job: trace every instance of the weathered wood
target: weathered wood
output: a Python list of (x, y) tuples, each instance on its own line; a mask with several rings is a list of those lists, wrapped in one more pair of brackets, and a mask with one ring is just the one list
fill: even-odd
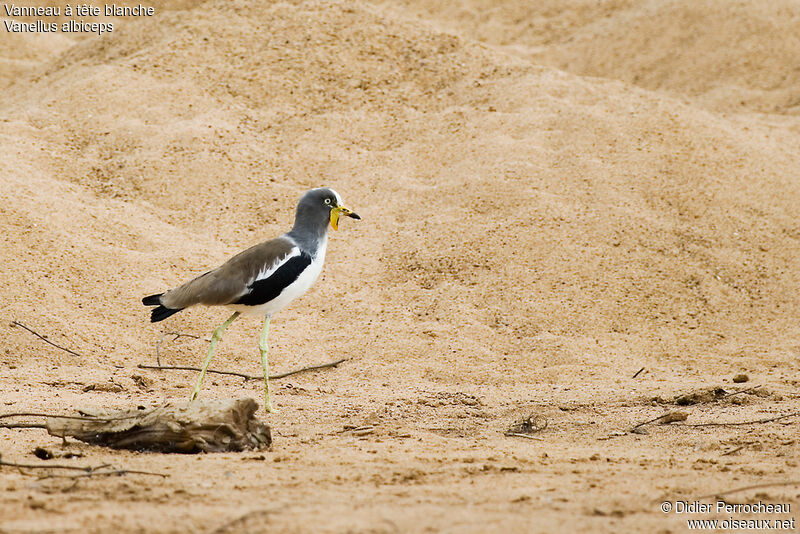
[(167, 403), (152, 409), (131, 409), (112, 411), (94, 411), (84, 419), (69, 419), (50, 417), (46, 419), (46, 428), (51, 435), (62, 437), (72, 437), (91, 444), (142, 451), (191, 453), (202, 452), (232, 452), (270, 447), (271, 441), (270, 427), (255, 417), (258, 405), (252, 398), (243, 399), (197, 400), (193, 402)]

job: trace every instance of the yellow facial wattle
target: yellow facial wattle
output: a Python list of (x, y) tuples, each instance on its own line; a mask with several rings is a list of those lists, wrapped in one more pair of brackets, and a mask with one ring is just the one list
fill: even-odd
[(330, 223), (334, 230), (338, 230), (338, 224), (340, 216), (343, 215), (360, 221), (360, 216), (354, 212), (350, 209), (344, 206), (336, 206), (331, 209), (330, 218)]
[(338, 230), (338, 223), (340, 216), (341, 212), (341, 208), (337, 207), (331, 210), (330, 215), (330, 224), (334, 230)]

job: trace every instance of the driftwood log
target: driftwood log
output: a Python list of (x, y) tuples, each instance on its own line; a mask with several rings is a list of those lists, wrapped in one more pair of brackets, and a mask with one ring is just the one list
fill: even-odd
[(131, 409), (112, 411), (82, 411), (88, 416), (71, 418), (47, 417), (45, 427), (51, 435), (61, 437), (72, 437), (91, 444), (142, 451), (190, 453), (205, 452), (232, 452), (268, 448), (271, 444), (271, 428), (254, 416), (258, 406), (252, 398), (243, 399), (197, 400), (191, 402), (167, 403), (152, 409)]

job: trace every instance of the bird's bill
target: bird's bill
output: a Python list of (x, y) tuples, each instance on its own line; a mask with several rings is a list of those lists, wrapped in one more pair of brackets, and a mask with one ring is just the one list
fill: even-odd
[(350, 217), (357, 220), (360, 220), (360, 216), (348, 208), (343, 206), (337, 206), (332, 209), (330, 215), (330, 223), (334, 230), (338, 230), (338, 224), (340, 216), (343, 215)]

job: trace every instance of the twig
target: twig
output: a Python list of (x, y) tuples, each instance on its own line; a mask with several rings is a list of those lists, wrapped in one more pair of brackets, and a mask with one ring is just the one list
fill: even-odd
[(37, 465), (35, 464), (22, 464), (11, 462), (7, 462), (1, 459), (0, 460), (0, 466), (5, 466), (28, 469), (36, 469), (45, 468), (54, 469), (75, 470), (87, 472), (90, 472), (108, 467), (111, 464), (104, 464), (95, 467), (91, 466), (82, 467), (78, 466), (73, 466), (58, 464)]
[(548, 425), (548, 421), (546, 417), (538, 414), (530, 414), (519, 422), (512, 424), (509, 428), (504, 431), (505, 436), (521, 434), (528, 435), (540, 432), (546, 429)]
[(81, 355), (69, 349), (59, 345), (51, 341), (31, 328), (15, 320), (12, 320), (11, 325), (14, 326), (18, 326), (28, 331), (47, 343), (55, 347), (65, 351), (73, 355), (78, 357), (82, 357)]
[(637, 376), (645, 370), (645, 367), (643, 367), (637, 371), (632, 377), (633, 379), (637, 378)]
[(757, 420), (737, 422), (717, 422), (693, 424), (688, 424), (676, 425), (676, 426), (699, 427), (722, 426), (740, 426), (752, 424), (758, 424), (772, 422), (791, 417), (800, 416), (800, 411), (776, 417)]
[(758, 489), (770, 487), (791, 486), (796, 485), (800, 485), (800, 479), (795, 481), (791, 481), (759, 484), (733, 489), (702, 496), (697, 498), (697, 500), (715, 497), (720, 497), (724, 495), (728, 495), (734, 493), (754, 489)]
[(641, 427), (649, 424), (663, 420), (664, 424), (678, 421), (685, 420), (688, 416), (683, 412), (668, 412), (652, 419), (639, 423), (630, 429), (629, 432), (634, 432)]
[(84, 416), (74, 416), (60, 415), (40, 413), (26, 412), (18, 412), (16, 413), (0, 414), (0, 419), (4, 418), (17, 417), (55, 417), (67, 419), (76, 419), (83, 420), (88, 418)]
[[(170, 366), (138, 364), (137, 367), (142, 369), (163, 370), (168, 370), (201, 371), (200, 368), (188, 366)], [(230, 371), (220, 371), (212, 369), (207, 369), (206, 373), (241, 377), (246, 380), (259, 380), (263, 379), (263, 376), (256, 376)]]
[(5, 428), (9, 429), (16, 428), (46, 428), (46, 425), (42, 423), (0, 423), (0, 428)]
[(173, 342), (182, 337), (188, 337), (194, 339), (200, 339), (200, 336), (192, 334), (188, 334), (179, 332), (165, 332), (164, 336), (165, 335), (171, 335), (176, 336), (173, 338)]
[(160, 347), (162, 344), (165, 337), (169, 335), (174, 335), (173, 342), (182, 337), (188, 337), (194, 339), (199, 339), (199, 336), (191, 334), (185, 334), (178, 332), (164, 332), (161, 336), (159, 340), (156, 345), (156, 355), (157, 363), (160, 367), (161, 364), (160, 359)]
[[(730, 392), (726, 392), (722, 387), (714, 387), (706, 389), (694, 390), (676, 396), (673, 402), (680, 405), (709, 404), (718, 402), (729, 397), (740, 394), (752, 392), (760, 388), (760, 385), (755, 385)], [(695, 399), (695, 397), (704, 393), (709, 394), (716, 395), (719, 390), (725, 392), (709, 400)], [(685, 404), (680, 404), (677, 402), (683, 399), (687, 399)]]
[[(346, 358), (322, 364), (309, 366), (287, 372), (268, 376), (272, 380), (286, 377), (304, 372), (333, 367), (335, 367), (347, 360)], [(144, 369), (161, 370), (175, 370), (194, 371), (201, 372), (200, 368), (188, 366), (169, 366), (138, 364), (138, 368)], [(263, 375), (258, 376), (229, 371), (220, 371), (212, 369), (208, 369), (206, 373), (240, 377), (246, 380), (264, 380)]]
[(155, 351), (156, 349), (156, 357), (157, 365), (161, 366), (160, 357), (160, 347), (163, 342), (164, 338), (166, 335), (166, 333), (163, 333), (156, 344)]
[(724, 456), (731, 455), (747, 447), (747, 445), (742, 445), (726, 452), (722, 453), (721, 456)]
[(88, 421), (100, 421), (107, 422), (131, 418), (136, 416), (124, 416), (108, 418), (93, 416), (76, 416), (53, 414), (26, 412), (18, 412), (16, 413), (0, 414), (0, 419), (14, 417), (38, 417), (53, 418), (70, 419)]
[(297, 374), (304, 372), (327, 368), (335, 367), (347, 360), (346, 358), (342, 358), (334, 361), (322, 364), (313, 365), (309, 366), (299, 369), (274, 375), (270, 375), (269, 379), (278, 379), (287, 377), (292, 375)]
[[(7, 462), (0, 459), (0, 466), (14, 467), (20, 469), (56, 469), (76, 471), (81, 471), (85, 472), (77, 477), (105, 476), (117, 474), (122, 475), (129, 473), (136, 474), (158, 476), (165, 478), (170, 476), (169, 474), (137, 470), (119, 469), (114, 469), (110, 471), (102, 471), (114, 467), (110, 464), (104, 464), (97, 466), (72, 466), (60, 464), (48, 464), (44, 465), (30, 464), (23, 464), (12, 462)], [(66, 478), (78, 478), (73, 476), (63, 477)], [(59, 477), (56, 475), (51, 475), (48, 477)]]
[[(19, 413), (0, 414), (0, 419), (15, 417), (37, 417), (52, 418), (67, 419), (94, 422), (108, 422), (138, 417), (140, 414), (109, 418), (90, 416), (73, 416), (52, 414), (25, 412), (17, 412)], [(46, 423), (0, 423), (0, 428), (33, 428), (44, 429), (48, 428)]]
[[(135, 367), (142, 369), (154, 369), (160, 371), (201, 371), (200, 367), (191, 367), (187, 365), (148, 365), (141, 363)], [(215, 369), (206, 369), (206, 373), (216, 375), (220, 375), (237, 376), (246, 380), (263, 380), (264, 376), (259, 376), (247, 375), (243, 373), (238, 373), (235, 371), (218, 371)]]
[(727, 393), (723, 395), (716, 400), (720, 400), (732, 396), (739, 394), (746, 393), (756, 390), (761, 387), (760, 385), (757, 385), (741, 389), (736, 391)]
[(629, 432), (632, 432), (637, 429), (648, 424), (658, 421), (664, 418), (664, 417), (669, 414), (664, 414), (662, 415), (657, 417), (643, 422), (641, 422), (636, 425), (629, 430)]
[(511, 432), (505, 432), (503, 433), (505, 436), (512, 437), (518, 437), (535, 440), (542, 441), (544, 441), (544, 438), (539, 437), (526, 434)]
[(109, 471), (101, 471), (99, 472), (95, 471), (74, 475), (59, 475), (51, 474), (40, 478), (60, 478), (75, 479), (96, 476), (121, 476), (127, 474), (135, 474), (156, 476), (160, 476), (166, 478), (170, 476), (169, 474), (137, 470), (121, 469), (116, 469)]

